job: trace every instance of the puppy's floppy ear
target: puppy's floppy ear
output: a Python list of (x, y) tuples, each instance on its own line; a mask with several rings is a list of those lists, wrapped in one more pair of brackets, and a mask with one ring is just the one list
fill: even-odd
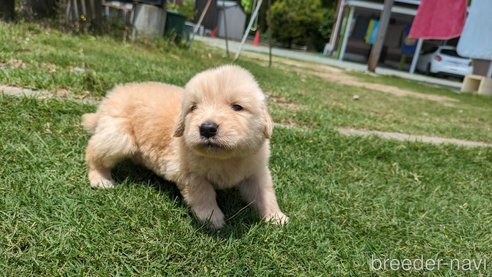
[(264, 123), (264, 130), (263, 132), (266, 139), (270, 139), (272, 135), (273, 131), (273, 121), (268, 111), (268, 109), (266, 103), (267, 102), (265, 102), (262, 107), (262, 115)]
[(182, 111), (179, 116), (178, 121), (175, 127), (174, 137), (179, 137), (183, 136), (185, 128), (185, 122), (184, 124), (185, 119), (185, 115), (183, 111)]

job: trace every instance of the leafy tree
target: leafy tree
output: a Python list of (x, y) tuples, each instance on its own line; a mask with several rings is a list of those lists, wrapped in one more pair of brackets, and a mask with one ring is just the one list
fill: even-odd
[(317, 50), (322, 50), (325, 44), (330, 37), (334, 21), (335, 21), (335, 8), (327, 8), (323, 10), (322, 19), (318, 28), (318, 32), (314, 32), (310, 39), (311, 45)]
[(195, 1), (196, 0), (182, 0), (180, 4), (169, 2), (168, 1), (167, 7), (168, 9), (177, 11), (183, 14), (187, 17), (188, 20), (194, 20), (192, 19), (196, 16)]
[(295, 0), (279, 0), (273, 4), (269, 12), (268, 17), (273, 38), (289, 47), (289, 48), (294, 44), (306, 44), (309, 39), (317, 29), (320, 24), (322, 16), (320, 0), (297, 1)]
[(290, 48), (293, 44), (306, 45), (312, 49), (320, 50), (328, 38), (331, 31), (331, 25), (333, 21), (333, 8), (325, 8), (324, 6), (329, 4), (332, 6), (330, 1), (312, 0), (299, 1), (295, 0), (277, 0), (272, 5), (268, 13), (268, 19), (273, 38)]
[(239, 0), (240, 4), (243, 8), (245, 12), (249, 14), (252, 13), (252, 8), (253, 0)]

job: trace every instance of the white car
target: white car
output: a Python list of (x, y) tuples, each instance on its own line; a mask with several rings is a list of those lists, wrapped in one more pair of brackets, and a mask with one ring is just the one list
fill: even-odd
[(455, 47), (451, 46), (440, 46), (423, 53), (420, 57), (417, 64), (417, 69), (422, 72), (429, 74), (443, 74), (453, 76), (463, 77), (466, 75), (472, 74), (473, 68), (471, 59), (459, 56), (457, 52)]

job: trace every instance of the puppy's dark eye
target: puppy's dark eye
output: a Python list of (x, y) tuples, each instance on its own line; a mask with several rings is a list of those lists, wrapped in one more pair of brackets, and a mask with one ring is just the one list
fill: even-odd
[(231, 106), (234, 111), (239, 111), (243, 110), (243, 107), (242, 106), (237, 104), (234, 104)]
[(195, 104), (193, 104), (190, 108), (190, 112), (192, 112), (197, 109), (197, 105)]

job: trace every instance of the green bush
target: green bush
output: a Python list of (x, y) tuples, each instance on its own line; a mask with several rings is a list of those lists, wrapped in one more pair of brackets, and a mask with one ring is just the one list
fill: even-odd
[(195, 7), (195, 0), (185, 0), (179, 5), (175, 3), (169, 3), (167, 7), (168, 7), (168, 9), (176, 11), (183, 14), (187, 17), (187, 20), (193, 20), (194, 17), (196, 12)]
[(300, 45), (306, 45), (311, 49), (321, 50), (328, 39), (331, 31), (331, 26), (333, 22), (333, 10), (323, 7), (321, 0), (307, 0), (303, 1), (291, 0), (278, 0), (273, 3), (268, 13), (268, 18), (270, 29), (272, 33), (272, 37), (279, 42), (290, 48), (293, 44)]
[(331, 32), (332, 27), (335, 20), (335, 10), (327, 8), (323, 10), (322, 19), (318, 28), (317, 31), (312, 34), (308, 45), (310, 45), (318, 51), (322, 51), (325, 45), (330, 38)]

